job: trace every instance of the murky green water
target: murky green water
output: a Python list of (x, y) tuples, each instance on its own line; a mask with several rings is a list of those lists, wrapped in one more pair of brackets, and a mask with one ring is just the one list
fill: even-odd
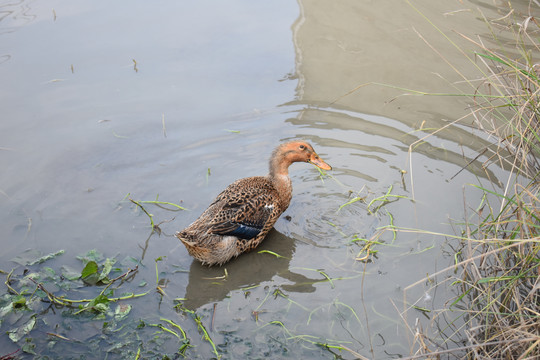
[[(378, 237), (366, 262), (356, 260), (367, 255), (364, 239), (371, 239), (381, 227), (390, 225), (453, 234), (467, 206), (477, 206), (479, 193), (464, 185), (486, 178), (480, 167), (484, 156), (453, 177), (489, 143), (462, 125), (451, 125), (430, 138), (423, 137), (465, 115), (468, 105), (464, 98), (439, 96), (403, 96), (404, 88), (436, 93), (457, 93), (466, 88), (445, 58), (469, 77), (476, 77), (473, 65), (416, 11), (415, 7), (471, 54), (473, 47), (453, 30), (471, 35), (488, 32), (478, 13), (500, 16), (491, 2), (429, 1), (402, 2), (352, 1), (247, 2), (105, 2), (69, 3), (57, 1), (4, 3), (0, 8), (0, 95), (3, 117), (0, 123), (0, 199), (1, 269), (21, 277), (27, 267), (33, 272), (48, 266), (59, 274), (63, 265), (81, 271), (83, 264), (75, 257), (95, 248), (107, 258), (116, 258), (122, 271), (134, 266), (129, 258), (141, 261), (138, 274), (118, 290), (150, 294), (120, 303), (133, 306), (127, 319), (66, 316), (63, 309), (41, 304), (34, 330), (16, 344), (1, 334), (0, 356), (22, 347), (29, 338), (37, 355), (72, 358), (135, 358), (137, 349), (175, 357), (182, 341), (152, 325), (137, 329), (139, 319), (147, 325), (169, 319), (181, 325), (194, 347), (186, 350), (187, 358), (207, 359), (216, 355), (192, 316), (175, 305), (196, 311), (223, 359), (356, 358), (352, 352), (318, 345), (342, 346), (369, 358), (408, 356), (413, 335), (400, 313), (410, 303), (431, 310), (441, 309), (453, 292), (426, 282), (409, 289), (405, 305), (403, 288), (453, 263), (452, 243), (445, 236), (388, 231)], [(252, 252), (220, 268), (206, 268), (193, 261), (173, 234), (191, 223), (223, 188), (239, 177), (266, 174), (268, 155), (279, 142), (299, 138), (309, 141), (334, 170), (325, 177), (308, 164), (295, 164), (290, 169), (294, 189), (293, 202), (260, 248), (282, 255)], [(128, 193), (135, 200), (159, 200), (181, 204), (190, 211), (173, 212), (147, 204), (163, 234), (151, 234), (149, 218), (125, 198)], [(43, 264), (26, 267), (11, 261), (29, 248), (45, 254), (65, 249), (65, 253)], [(28, 320), (32, 312), (21, 312), (5, 317), (1, 325), (2, 334)], [(52, 281), (50, 291), (73, 298), (94, 297), (101, 289), (89, 288), (63, 292)], [(407, 314), (408, 325), (418, 320), (429, 325), (438, 312)], [(164, 295), (156, 293), (156, 258), (158, 274)], [(340, 208), (354, 197), (366, 198)], [(376, 199), (389, 192), (388, 203)]]

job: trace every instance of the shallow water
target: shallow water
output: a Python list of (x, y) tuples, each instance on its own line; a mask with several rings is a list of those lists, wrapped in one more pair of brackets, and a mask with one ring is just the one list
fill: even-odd
[[(145, 298), (125, 302), (134, 306), (129, 318), (157, 324), (162, 317), (180, 323), (195, 347), (187, 350), (188, 358), (212, 358), (210, 343), (202, 340), (194, 320), (174, 308), (176, 298), (201, 318), (223, 358), (333, 358), (332, 351), (349, 360), (354, 354), (317, 346), (313, 342), (342, 345), (371, 359), (408, 355), (412, 336), (399, 314), (404, 305), (403, 288), (453, 263), (450, 239), (425, 233), (384, 232), (367, 263), (356, 260), (365, 243), (357, 238), (372, 238), (380, 227), (390, 225), (453, 234), (468, 207), (478, 206), (480, 193), (465, 184), (487, 181), (481, 157), (462, 170), (489, 142), (465, 126), (449, 124), (468, 112), (465, 98), (441, 96), (403, 96), (404, 88), (435, 93), (455, 93), (466, 89), (459, 76), (435, 51), (470, 77), (477, 77), (473, 65), (425, 20), (415, 7), (471, 55), (473, 47), (452, 30), (472, 35), (488, 32), (478, 12), (499, 18), (495, 3), (426, 0), (410, 2), (344, 1), (339, 4), (321, 1), (196, 3), (178, 2), (131, 3), (119, 2), (66, 3), (61, 1), (4, 3), (0, 8), (0, 67), (3, 119), (0, 123), (0, 230), (2, 245), (0, 269), (20, 275), (26, 269), (11, 260), (31, 248), (46, 254), (63, 249), (66, 253), (44, 264), (57, 271), (64, 265), (81, 270), (81, 262), (74, 257), (93, 249), (119, 260), (132, 257), (142, 262), (135, 279), (126, 285), (133, 292), (151, 291)], [(203, 267), (193, 261), (173, 234), (193, 221), (225, 186), (239, 177), (266, 174), (268, 155), (279, 142), (299, 138), (308, 140), (333, 169), (326, 177), (307, 164), (294, 164), (290, 169), (294, 190), (292, 203), (260, 248), (279, 254), (251, 252), (220, 268)], [(138, 347), (115, 352), (108, 347), (92, 347), (102, 341), (108, 344), (125, 341), (120, 332), (105, 333), (102, 320), (64, 318), (50, 309), (27, 337), (32, 338), (40, 355), (63, 353), (75, 358), (134, 357)], [(407, 292), (407, 303), (438, 310), (453, 294), (426, 281)], [(180, 204), (190, 210), (173, 212), (147, 204), (163, 234), (151, 233), (148, 217), (126, 199), (127, 194), (137, 200), (160, 200)], [(138, 334), (147, 350), (156, 345), (163, 354), (174, 354), (179, 348), (174, 336), (155, 345), (152, 330)], [(0, 336), (0, 356), (23, 346)], [(156, 261), (158, 265), (165, 296), (155, 293)], [(436, 313), (416, 312), (415, 317), (429, 325)], [(59, 334), (72, 340), (52, 344), (49, 333)], [(18, 325), (12, 318), (2, 323), (2, 333)], [(389, 202), (371, 201), (389, 192), (393, 195)], [(357, 195), (366, 199), (340, 208)], [(446, 125), (451, 125), (428, 139), (424, 136)], [(503, 171), (489, 176), (502, 179)]]

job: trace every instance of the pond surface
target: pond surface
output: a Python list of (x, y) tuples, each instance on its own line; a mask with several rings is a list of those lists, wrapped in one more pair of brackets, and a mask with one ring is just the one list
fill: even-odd
[[(478, 78), (475, 67), (452, 42), (472, 56), (474, 47), (453, 30), (472, 36), (489, 32), (479, 13), (498, 18), (497, 2), (457, 1), (327, 1), (129, 2), (18, 1), (0, 4), (0, 91), (3, 117), (0, 126), (0, 228), (1, 240), (0, 269), (17, 277), (46, 267), (59, 274), (66, 268), (81, 271), (84, 265), (77, 257), (95, 248), (105, 258), (115, 258), (123, 272), (138, 263), (139, 272), (117, 291), (149, 294), (120, 303), (133, 306), (127, 319), (115, 319), (114, 331), (105, 331), (114, 320), (62, 315), (63, 309), (44, 306), (34, 328), (16, 344), (5, 333), (27, 321), (30, 312), (8, 316), (1, 324), (0, 357), (32, 342), (37, 356), (76, 358), (135, 358), (138, 349), (148, 358), (159, 354), (174, 357), (182, 342), (157, 327), (136, 328), (138, 322), (155, 325), (166, 318), (180, 324), (193, 346), (186, 351), (186, 357), (206, 359), (220, 355), (223, 359), (341, 358), (392, 358), (409, 355), (414, 332), (406, 326), (421, 320), (428, 327), (438, 312), (401, 312), (411, 304), (430, 310), (440, 309), (453, 295), (452, 289), (423, 282), (404, 293), (404, 288), (454, 263), (451, 239), (431, 233), (456, 234), (465, 209), (477, 207), (481, 194), (466, 184), (488, 181), (481, 167), (488, 155), (474, 159), (490, 142), (464, 125), (451, 123), (465, 115), (469, 105), (464, 97), (402, 95), (409, 89), (434, 93), (472, 92), (452, 65), (468, 78)], [(193, 222), (222, 189), (237, 178), (266, 174), (269, 154), (278, 143), (292, 139), (306, 139), (333, 169), (324, 176), (309, 164), (294, 164), (290, 170), (294, 190), (292, 203), (260, 248), (221, 267), (207, 268), (194, 261), (173, 234)], [(127, 198), (139, 201), (157, 200), (179, 204), (187, 211), (171, 211), (148, 203), (144, 205), (162, 232), (152, 232), (149, 217)], [(72, 293), (51, 283), (49, 291), (71, 298), (95, 297), (103, 288), (87, 287)], [(22, 266), (12, 259), (59, 252), (65, 252), (42, 264)], [(190, 312), (197, 314), (216, 347), (215, 352)], [(423, 232), (379, 230), (391, 225)], [(434, 22), (452, 41), (444, 37), (429, 22)], [(156, 292), (156, 275), (163, 292)], [(376, 240), (368, 249), (366, 240)]]

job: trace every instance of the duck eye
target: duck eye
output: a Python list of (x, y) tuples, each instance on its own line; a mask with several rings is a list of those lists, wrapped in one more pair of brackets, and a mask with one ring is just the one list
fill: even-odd
[(301, 145), (298, 147), (302, 150), (306, 149), (305, 145)]

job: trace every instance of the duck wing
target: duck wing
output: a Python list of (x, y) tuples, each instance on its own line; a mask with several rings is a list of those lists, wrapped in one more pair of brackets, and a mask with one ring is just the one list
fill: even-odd
[(234, 236), (244, 239), (251, 239), (257, 237), (263, 230), (268, 229), (273, 225), (281, 213), (279, 206), (279, 196), (274, 188), (270, 185), (264, 182), (253, 186), (245, 187), (232, 185), (218, 196), (216, 200), (212, 205), (219, 208), (209, 225), (209, 232), (213, 234)]

